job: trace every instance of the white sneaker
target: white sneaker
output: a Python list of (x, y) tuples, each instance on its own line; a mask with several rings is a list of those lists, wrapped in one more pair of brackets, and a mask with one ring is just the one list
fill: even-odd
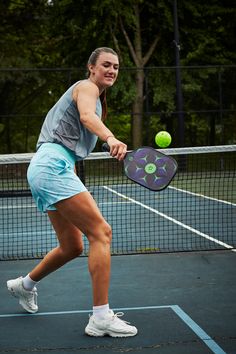
[(35, 286), (32, 291), (27, 291), (29, 290), (24, 289), (23, 284), (23, 280), (22, 282), (23, 277), (18, 277), (20, 278), (9, 280), (7, 282), (7, 287), (10, 292), (14, 297), (19, 298), (19, 302), (22, 307), (27, 311), (31, 313), (34, 313), (38, 311), (37, 300), (37, 290)]
[(108, 335), (112, 337), (124, 337), (135, 336), (138, 332), (136, 327), (129, 325), (129, 323), (118, 318), (124, 315), (123, 311), (118, 313), (114, 314), (112, 310), (109, 310), (109, 314), (101, 320), (97, 320), (93, 315), (90, 317), (89, 322), (85, 329), (85, 332), (87, 335), (99, 337), (100, 336)]

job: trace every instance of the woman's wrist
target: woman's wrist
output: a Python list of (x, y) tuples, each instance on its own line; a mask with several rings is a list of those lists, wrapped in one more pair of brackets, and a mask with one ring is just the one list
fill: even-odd
[(111, 138), (115, 138), (114, 135), (111, 135), (107, 136), (105, 141), (108, 142), (108, 139)]

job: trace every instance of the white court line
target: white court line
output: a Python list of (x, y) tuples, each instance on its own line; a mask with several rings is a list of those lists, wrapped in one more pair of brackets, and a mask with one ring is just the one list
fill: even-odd
[[(177, 305), (165, 305), (161, 306), (154, 306), (134, 307), (114, 308), (114, 311), (133, 311), (150, 310), (167, 309), (171, 309), (203, 342), (214, 354), (227, 354), (223, 350), (204, 330), (185, 312)], [(75, 311), (71, 311), (49, 312), (31, 314), (27, 313), (21, 314), (6, 314), (0, 315), (0, 318), (30, 317), (41, 316), (69, 315), (78, 314), (91, 313), (91, 310), (79, 310)]]
[(198, 230), (187, 225), (163, 213), (140, 202), (136, 201), (136, 200), (116, 191), (107, 186), (103, 186), (103, 188), (104, 188), (115, 194), (140, 206), (174, 223), (198, 235), (209, 240), (218, 244), (228, 249), (233, 249), (233, 246), (230, 245), (210, 236), (202, 232), (198, 231)]
[(122, 201), (118, 202), (98, 202), (98, 205), (109, 205), (124, 204), (132, 204), (132, 202), (130, 201)]
[(7, 204), (6, 206), (0, 206), (0, 209), (17, 209), (32, 208), (36, 208), (36, 205), (34, 204), (29, 204), (15, 205), (11, 205)]
[(180, 192), (195, 196), (203, 198), (214, 201), (221, 203), (227, 204), (229, 205), (236, 206), (236, 204), (234, 203), (233, 203), (223, 200), (211, 197), (205, 195), (192, 192), (175, 187), (171, 186), (170, 186), (167, 188), (173, 189), (177, 191), (181, 191)]
[[(32, 237), (42, 236), (42, 231), (38, 231), (29, 230), (29, 232), (21, 232), (20, 234), (21, 236), (26, 238), (30, 235)], [(19, 232), (9, 232), (8, 234), (4, 233), (0, 233), (0, 238), (5, 236), (12, 237), (17, 239), (17, 236), (19, 239)], [(53, 229), (52, 230), (48, 230), (46, 231), (51, 233), (48, 235), (55, 236), (55, 233)], [(20, 243), (28, 243), (28, 242), (27, 238), (25, 241), (17, 241), (18, 245)], [(57, 242), (55, 237), (55, 243)], [(33, 228), (35, 228), (34, 225)]]
[[(31, 208), (35, 208), (35, 209), (37, 208), (36, 204), (30, 204), (14, 205), (9, 205), (9, 204), (5, 206), (0, 206), (0, 210), (3, 209), (18, 209)], [(97, 204), (101, 205), (105, 205), (122, 204), (129, 204), (133, 202), (129, 201), (120, 201), (118, 202), (101, 202)]]

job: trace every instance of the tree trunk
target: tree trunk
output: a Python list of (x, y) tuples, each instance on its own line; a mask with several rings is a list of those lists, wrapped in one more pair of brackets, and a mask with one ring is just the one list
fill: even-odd
[(144, 73), (142, 69), (138, 70), (137, 69), (136, 78), (136, 89), (137, 93), (133, 104), (132, 115), (132, 134), (133, 148), (141, 147), (142, 143), (143, 121), (142, 117), (143, 113), (143, 101), (144, 79)]
[(132, 136), (133, 148), (136, 148), (142, 145), (143, 125), (143, 107), (144, 79), (145, 77), (144, 72), (144, 68), (146, 64), (150, 58), (156, 47), (159, 40), (159, 35), (155, 36), (153, 41), (145, 55), (143, 55), (142, 50), (142, 32), (140, 20), (140, 12), (139, 3), (135, 3), (133, 7), (134, 29), (134, 37), (133, 44), (126, 30), (121, 16), (120, 19), (120, 25), (128, 46), (129, 50), (134, 62), (137, 69), (136, 74), (136, 96), (133, 103), (132, 110)]

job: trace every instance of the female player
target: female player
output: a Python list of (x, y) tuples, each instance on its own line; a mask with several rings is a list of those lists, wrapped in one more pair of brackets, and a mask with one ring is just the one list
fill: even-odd
[(69, 88), (48, 113), (42, 127), (37, 144), (37, 151), (30, 163), (28, 171), (28, 179), (34, 199), (40, 211), (47, 212), (58, 238), (59, 246), (49, 252), (41, 262), (27, 276), (7, 281), (7, 286), (12, 295), (18, 298), (21, 305), (27, 312), (34, 313), (38, 311), (36, 285), (41, 279), (81, 254), (83, 250), (82, 234), (85, 234), (89, 242), (89, 252), (88, 265), (92, 283), (93, 293), (93, 313), (85, 330), (88, 335), (95, 336), (109, 335), (113, 337), (122, 337), (133, 336), (137, 334), (137, 329), (121, 319), (109, 308), (108, 295), (110, 272), (110, 246), (112, 234), (111, 228), (103, 217), (91, 195), (75, 173), (75, 161), (84, 159), (94, 148), (98, 137), (110, 146), (111, 155), (119, 160), (124, 158), (128, 147), (116, 138), (103, 122), (107, 112), (106, 101), (106, 89), (112, 86), (117, 78), (119, 67), (118, 55), (110, 48), (102, 47), (95, 50), (91, 55), (88, 61), (88, 79), (77, 82)]

